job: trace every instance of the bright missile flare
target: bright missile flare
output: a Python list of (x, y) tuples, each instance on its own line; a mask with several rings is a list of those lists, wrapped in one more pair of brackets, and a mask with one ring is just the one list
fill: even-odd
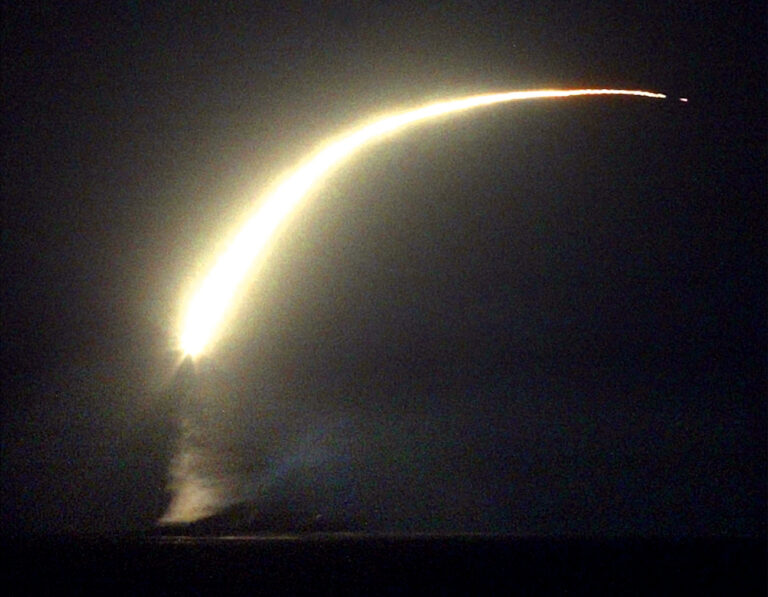
[(213, 337), (248, 270), (275, 235), (278, 229), (297, 208), (312, 187), (361, 147), (374, 140), (382, 138), (411, 124), (449, 114), (498, 103), (521, 100), (596, 95), (618, 95), (665, 98), (664, 94), (638, 90), (594, 89), (552, 90), (518, 91), (479, 95), (434, 103), (400, 113), (385, 116), (348, 133), (324, 146), (284, 180), (272, 193), (263, 200), (260, 207), (246, 223), (220, 258), (186, 306), (180, 338), (182, 351), (187, 355), (196, 356), (203, 352)]

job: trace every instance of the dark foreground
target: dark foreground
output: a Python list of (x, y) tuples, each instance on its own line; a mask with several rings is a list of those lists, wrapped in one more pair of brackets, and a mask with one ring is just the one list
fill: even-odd
[(223, 538), (175, 537), (48, 538), (4, 540), (2, 557), (3, 587), (15, 587), (10, 594), (223, 594), (297, 594), (444, 593), (485, 594), (632, 594), (766, 595), (766, 542), (758, 539), (527, 539), (493, 536), (434, 536), (331, 534)]

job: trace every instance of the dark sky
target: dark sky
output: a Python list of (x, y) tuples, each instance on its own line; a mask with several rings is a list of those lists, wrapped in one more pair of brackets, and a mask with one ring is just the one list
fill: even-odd
[(155, 521), (168, 507), (166, 486), (181, 414), (174, 388), (174, 338), (182, 296), (266, 187), (324, 139), (376, 114), (434, 99), (484, 92), (549, 87), (641, 88), (670, 94), (668, 102), (605, 97), (503, 105), (426, 125), (370, 148), (331, 177), (281, 237), (238, 308), (235, 323), (198, 373), (216, 388), (207, 448), (223, 456), (208, 467), (212, 476), (231, 465), (242, 486), (237, 498), (298, 501), (329, 517), (366, 522), (371, 529), (496, 531), (524, 534), (765, 534), (766, 525), (766, 49), (766, 3), (675, 2), (621, 3), (568, 2), (370, 3), (242, 3), (3, 3), (2, 36), (2, 528), (13, 530), (126, 530)]

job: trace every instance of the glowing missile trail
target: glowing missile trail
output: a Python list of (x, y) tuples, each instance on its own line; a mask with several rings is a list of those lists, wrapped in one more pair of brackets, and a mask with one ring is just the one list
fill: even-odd
[(244, 280), (249, 269), (271, 240), (280, 226), (298, 207), (313, 186), (356, 151), (368, 143), (382, 138), (411, 124), (449, 114), (498, 103), (521, 100), (596, 95), (618, 95), (665, 98), (664, 94), (638, 90), (594, 89), (552, 90), (516, 91), (472, 96), (429, 104), (415, 109), (382, 117), (342, 136), (321, 148), (306, 162), (291, 174), (262, 202), (260, 207), (246, 223), (220, 258), (187, 304), (180, 337), (182, 350), (185, 355), (196, 356), (202, 353), (213, 337), (240, 284)]

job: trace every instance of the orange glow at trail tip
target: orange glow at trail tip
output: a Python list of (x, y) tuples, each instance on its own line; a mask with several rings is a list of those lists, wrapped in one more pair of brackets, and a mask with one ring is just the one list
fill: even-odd
[(529, 91), (516, 91), (478, 95), (433, 103), (402, 112), (382, 116), (323, 145), (301, 165), (284, 179), (271, 194), (262, 200), (258, 209), (245, 223), (195, 292), (188, 299), (184, 309), (180, 335), (180, 347), (185, 355), (198, 356), (209, 347), (239, 287), (253, 264), (275, 236), (279, 228), (299, 206), (315, 185), (364, 145), (387, 136), (412, 124), (453, 113), (510, 101), (597, 95), (619, 95), (663, 99), (665, 94), (639, 90), (600, 89), (585, 89), (563, 90), (548, 89)]

